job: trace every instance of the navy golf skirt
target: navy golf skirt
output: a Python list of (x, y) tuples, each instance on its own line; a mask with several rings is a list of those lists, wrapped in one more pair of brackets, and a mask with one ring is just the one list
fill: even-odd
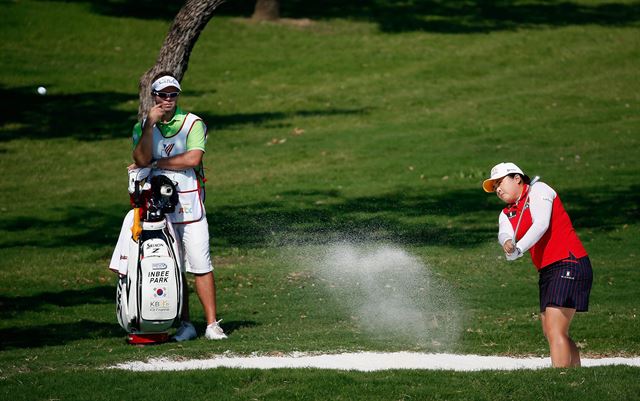
[(570, 257), (551, 264), (539, 271), (539, 286), (540, 312), (544, 312), (547, 306), (555, 306), (576, 309), (577, 312), (583, 312), (588, 311), (589, 297), (593, 279), (593, 274), (591, 264), (588, 256), (580, 258), (576, 258), (571, 254)]

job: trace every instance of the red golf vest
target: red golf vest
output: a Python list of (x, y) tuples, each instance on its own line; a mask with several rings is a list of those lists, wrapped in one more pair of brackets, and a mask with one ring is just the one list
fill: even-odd
[[(578, 259), (588, 255), (577, 235), (569, 217), (564, 208), (559, 196), (556, 196), (553, 201), (551, 216), (548, 229), (536, 244), (529, 249), (532, 261), (538, 270), (560, 260), (568, 258), (571, 254)], [(516, 234), (516, 242), (522, 238), (532, 225), (532, 220), (529, 208), (529, 201), (509, 205), (502, 211), (508, 217), (515, 231), (518, 220), (522, 213), (522, 220)], [(526, 184), (520, 199), (525, 199), (530, 187)]]

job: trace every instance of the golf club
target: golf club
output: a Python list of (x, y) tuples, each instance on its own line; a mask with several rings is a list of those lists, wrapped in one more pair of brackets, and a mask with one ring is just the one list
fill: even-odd
[(540, 177), (538, 176), (534, 176), (531, 180), (529, 184), (529, 187), (526, 199), (521, 213), (519, 218), (514, 232), (512, 241), (514, 248), (516, 245), (516, 237), (521, 221), (523, 215), (528, 203), (531, 190), (531, 189), (535, 183), (539, 181)]

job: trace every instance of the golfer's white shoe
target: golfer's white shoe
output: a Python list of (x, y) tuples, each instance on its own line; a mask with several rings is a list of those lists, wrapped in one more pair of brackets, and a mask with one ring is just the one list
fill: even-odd
[(205, 336), (207, 339), (214, 340), (226, 339), (227, 337), (223, 330), (219, 325), (220, 320), (217, 321), (207, 326), (205, 333)]

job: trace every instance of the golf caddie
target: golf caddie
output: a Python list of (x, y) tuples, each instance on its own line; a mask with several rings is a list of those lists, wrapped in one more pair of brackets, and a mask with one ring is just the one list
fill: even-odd
[[(196, 115), (182, 111), (177, 105), (181, 90), (180, 82), (170, 73), (164, 72), (153, 77), (150, 96), (154, 99), (154, 105), (147, 111), (145, 119), (134, 126), (133, 133), (133, 168), (142, 167), (151, 167), (153, 175), (163, 175), (169, 178), (175, 183), (178, 194), (178, 203), (174, 212), (167, 215), (173, 226), (181, 251), (183, 269), (195, 276), (195, 289), (203, 307), (207, 326), (204, 334), (207, 339), (217, 340), (227, 338), (216, 317), (216, 300), (215, 281), (210, 254), (209, 229), (204, 204), (205, 193), (204, 186), (204, 173), (202, 161), (207, 139), (207, 129), (202, 120)], [(183, 280), (184, 290), (182, 321), (174, 337), (175, 341), (186, 341), (197, 337), (196, 329), (190, 320), (187, 285), (187, 280)]]

